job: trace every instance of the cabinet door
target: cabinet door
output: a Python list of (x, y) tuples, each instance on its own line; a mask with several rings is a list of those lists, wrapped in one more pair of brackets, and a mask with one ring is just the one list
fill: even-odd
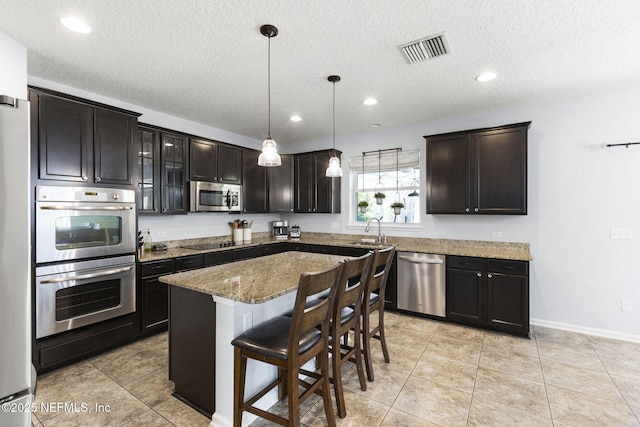
[(187, 212), (187, 197), (185, 175), (187, 164), (187, 136), (178, 134), (161, 133), (162, 165), (161, 185), (163, 193), (162, 202), (162, 212), (176, 214)]
[[(292, 212), (294, 209), (294, 158), (290, 155), (281, 155), (282, 164), (278, 167), (263, 168), (268, 170), (268, 198), (269, 212)], [(251, 188), (243, 188), (245, 192), (251, 191)]]
[[(313, 206), (312, 211), (318, 213), (340, 213), (340, 188), (341, 178), (330, 178), (326, 177), (326, 170), (333, 152), (328, 150), (327, 152), (318, 153), (314, 154), (314, 170), (315, 174), (313, 184), (312, 195), (315, 199), (315, 206)], [(339, 151), (336, 155), (340, 156)]]
[(446, 303), (447, 319), (464, 323), (473, 324), (481, 324), (483, 319), (482, 304), (482, 271), (447, 269), (446, 294)]
[(225, 144), (218, 144), (218, 169), (217, 173), (218, 181), (231, 184), (242, 184), (243, 149), (242, 149)]
[(46, 95), (39, 94), (39, 136), (38, 140), (39, 162), (39, 178), (42, 179), (87, 182), (90, 174), (90, 162), (93, 157), (93, 108), (84, 104)]
[(142, 290), (142, 299), (143, 303), (142, 312), (142, 330), (157, 326), (167, 322), (168, 318), (168, 285), (159, 281), (158, 276), (151, 278), (144, 278), (141, 280)]
[(427, 138), (427, 213), (433, 214), (456, 213), (470, 213), (470, 176), (469, 172), (470, 164), (470, 154), (469, 137), (466, 133)]
[(315, 171), (314, 156), (311, 154), (298, 154), (294, 156), (295, 160), (295, 175), (294, 179), (295, 197), (295, 212), (305, 213), (312, 212), (316, 206), (313, 191), (313, 186), (316, 176)]
[(137, 118), (119, 112), (95, 108), (95, 117), (94, 158), (94, 181), (105, 184), (131, 185), (133, 181), (132, 177), (133, 171), (133, 143), (137, 126)]
[(139, 213), (160, 213), (160, 147), (159, 132), (153, 129), (147, 128), (141, 126), (138, 128), (137, 157), (138, 179), (137, 208)]
[(498, 329), (505, 330), (511, 330), (519, 332), (528, 333), (529, 329), (529, 323), (528, 302), (529, 298), (528, 291), (528, 281), (526, 277), (509, 275), (497, 273), (488, 273), (487, 278), (487, 316), (486, 320), (488, 324)]
[(477, 200), (474, 210), (479, 213), (500, 214), (526, 214), (527, 208), (527, 126), (495, 130), (472, 134), (472, 142), (474, 149), (472, 176), (476, 177), (477, 181), (472, 187), (472, 200)]
[(189, 143), (189, 156), (190, 160), (189, 167), (189, 179), (195, 181), (200, 181), (217, 182), (216, 168), (218, 159), (217, 143), (205, 140), (192, 138)]
[(243, 191), (243, 197), (244, 199), (243, 208), (245, 212), (267, 213), (269, 209), (268, 202), (268, 183), (267, 181), (268, 171), (282, 168), (283, 166), (276, 168), (270, 168), (259, 166), (256, 160), (260, 152), (253, 150), (246, 150), (244, 154), (243, 180), (244, 184)]

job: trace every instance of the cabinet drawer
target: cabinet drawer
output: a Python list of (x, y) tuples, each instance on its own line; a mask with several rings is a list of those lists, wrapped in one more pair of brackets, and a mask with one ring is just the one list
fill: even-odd
[(256, 248), (258, 257), (274, 254), (282, 252), (282, 245), (278, 243), (273, 244), (261, 245)]
[(208, 253), (204, 254), (204, 266), (211, 266), (218, 265), (226, 263), (231, 262), (233, 258), (232, 255), (232, 251), (221, 251)]
[(285, 251), (300, 251), (305, 252), (309, 251), (309, 245), (304, 244), (300, 243), (284, 242), (285, 247)]
[(165, 261), (145, 262), (141, 264), (141, 271), (142, 277), (156, 276), (174, 272), (173, 271), (173, 260), (163, 260)]
[(176, 259), (176, 271), (190, 270), (191, 269), (198, 268), (203, 266), (203, 257), (200, 253), (199, 255), (195, 255), (182, 257)]
[(257, 256), (256, 247), (250, 247), (248, 248), (234, 249), (233, 252), (233, 261), (240, 260), (254, 258)]
[(482, 258), (470, 257), (450, 256), (446, 256), (446, 264), (447, 268), (461, 269), (466, 270), (482, 270), (482, 264), (483, 260)]
[(325, 245), (309, 245), (309, 249), (308, 247), (309, 252), (316, 253), (332, 254), (336, 254), (336, 248), (335, 246)]
[(524, 276), (528, 275), (528, 262), (524, 261), (504, 260), (488, 260), (487, 269), (488, 273), (498, 273), (518, 275)]

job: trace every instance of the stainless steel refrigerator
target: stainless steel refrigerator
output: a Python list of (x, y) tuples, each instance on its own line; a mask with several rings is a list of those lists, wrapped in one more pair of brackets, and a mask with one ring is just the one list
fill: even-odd
[(31, 415), (30, 410), (32, 402), (31, 328), (30, 231), (29, 126), (29, 110), (27, 101), (0, 95), (0, 426), (31, 426)]

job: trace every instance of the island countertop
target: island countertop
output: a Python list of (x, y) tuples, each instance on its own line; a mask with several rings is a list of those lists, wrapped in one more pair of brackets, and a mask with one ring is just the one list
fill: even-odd
[(296, 290), (298, 285), (301, 273), (325, 271), (339, 263), (346, 256), (291, 251), (209, 267), (159, 277), (160, 282), (248, 304), (259, 304)]

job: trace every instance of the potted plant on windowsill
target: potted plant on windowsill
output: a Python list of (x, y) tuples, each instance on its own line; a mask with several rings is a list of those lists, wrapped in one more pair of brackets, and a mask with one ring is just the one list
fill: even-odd
[(378, 205), (382, 205), (385, 197), (386, 197), (384, 193), (380, 192), (376, 192), (374, 195), (376, 202)]
[(360, 213), (366, 213), (368, 205), (368, 202), (366, 201), (361, 201), (358, 203), (358, 207), (360, 211)]
[(391, 204), (391, 208), (393, 208), (394, 212), (395, 215), (399, 215), (401, 213), (401, 209), (404, 208), (404, 204), (400, 202), (395, 202)]

